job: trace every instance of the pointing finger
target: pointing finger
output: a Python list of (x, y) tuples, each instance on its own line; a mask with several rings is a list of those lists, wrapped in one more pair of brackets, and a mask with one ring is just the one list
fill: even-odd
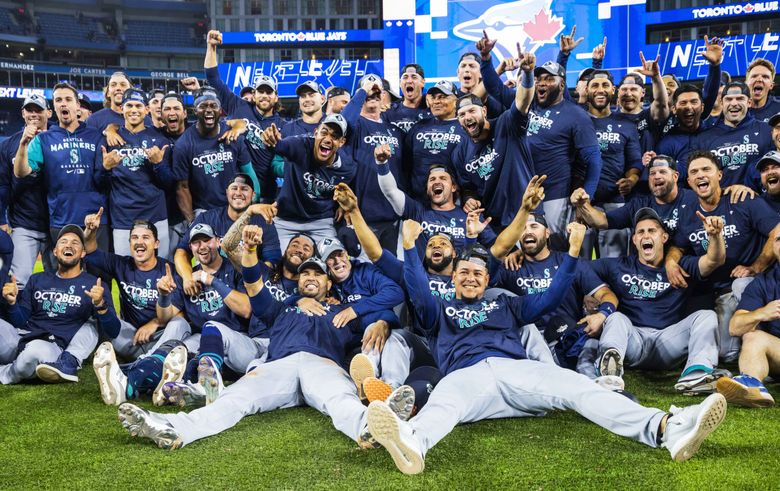
[(102, 279), (99, 277), (98, 276), (95, 286), (98, 287), (102, 287)]
[(171, 278), (172, 274), (169, 262), (168, 264), (167, 262), (165, 265), (166, 272), (166, 276)]

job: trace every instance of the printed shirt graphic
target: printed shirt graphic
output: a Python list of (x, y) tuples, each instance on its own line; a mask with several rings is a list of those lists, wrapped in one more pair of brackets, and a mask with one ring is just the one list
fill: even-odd
[(405, 157), (412, 163), (404, 167), (411, 168), (410, 187), (411, 195), (421, 201), (427, 201), (427, 182), (430, 165), (437, 164), (453, 167), (452, 156), (454, 151), (467, 137), (464, 131), (456, 119), (442, 121), (434, 117), (430, 117), (415, 123), (407, 133), (404, 141)]
[[(183, 312), (195, 332), (200, 332), (203, 326), (208, 320), (222, 323), (236, 331), (246, 331), (248, 320), (239, 317), (226, 305), (221, 295), (212, 286), (204, 286), (199, 294), (192, 296), (184, 294), (182, 280), (177, 274), (175, 277), (177, 286), (172, 295), (172, 302), (174, 306)], [(241, 274), (234, 269), (230, 261), (223, 259), (220, 268), (213, 276), (221, 280), (232, 289), (242, 293), (246, 293)], [(198, 265), (192, 271), (199, 271), (202, 267)]]
[(606, 214), (608, 229), (620, 229), (633, 227), (633, 218), (638, 210), (645, 207), (649, 207), (656, 211), (672, 237), (677, 228), (681, 214), (687, 209), (698, 209), (698, 198), (694, 192), (688, 189), (678, 187), (678, 193), (676, 198), (670, 203), (658, 204), (654, 196), (650, 195), (637, 195), (628, 201), (625, 206), (607, 212)]
[(405, 106), (402, 101), (394, 103), (384, 114), (384, 117), (392, 124), (404, 132), (408, 132), (413, 126), (416, 123), (422, 119), (430, 115), (430, 113), (427, 107), (411, 108)]
[(604, 118), (592, 118), (602, 158), (602, 170), (596, 193), (593, 202), (598, 203), (621, 203), (625, 200), (618, 190), (617, 181), (625, 176), (626, 172), (632, 167), (644, 171), (641, 159), (642, 155), (638, 134), (635, 125), (616, 116), (612, 115)]
[[(756, 276), (754, 280), (746, 288), (736, 309), (741, 310), (753, 311), (762, 308), (771, 302), (780, 298), (780, 266), (776, 265), (768, 270)], [(775, 320), (770, 322), (763, 322), (759, 324), (759, 329), (763, 330), (780, 338), (780, 320)]]
[[(456, 253), (462, 250), (466, 243), (466, 223), (467, 215), (463, 209), (457, 206), (451, 210), (445, 211), (435, 210), (407, 196), (405, 202), (403, 214), (403, 219), (411, 219), (420, 223), (423, 231), (416, 241), (416, 249), (424, 256), (428, 239), (434, 235), (444, 232), (451, 236)], [(491, 227), (487, 226), (479, 235), (477, 239), (479, 243), (487, 247), (492, 246), (496, 239), (496, 235)]]

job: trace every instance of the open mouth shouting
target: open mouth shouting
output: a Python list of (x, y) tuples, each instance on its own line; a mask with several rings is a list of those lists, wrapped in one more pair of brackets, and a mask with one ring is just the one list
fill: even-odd
[(651, 254), (654, 250), (654, 244), (652, 240), (650, 239), (643, 239), (640, 243), (640, 248), (642, 252), (646, 255), (647, 255)]
[(319, 155), (319, 160), (325, 161), (331, 158), (334, 153), (333, 143), (329, 141), (323, 141), (317, 146), (317, 150)]
[(441, 197), (444, 193), (444, 185), (441, 183), (436, 183), (432, 185), (431, 191), (434, 198), (436, 198)]
[(706, 178), (696, 179), (696, 189), (699, 195), (702, 196), (707, 195), (711, 189), (710, 180)]

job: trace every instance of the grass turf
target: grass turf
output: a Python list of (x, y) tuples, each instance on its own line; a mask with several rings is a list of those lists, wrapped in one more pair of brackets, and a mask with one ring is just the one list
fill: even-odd
[[(173, 452), (162, 451), (148, 441), (130, 437), (117, 421), (117, 409), (102, 404), (92, 366), (88, 365), (80, 373), (81, 383), (60, 385), (32, 384), (0, 387), (0, 489), (58, 488), (79, 489), (104, 488), (144, 489), (167, 488), (277, 488), (466, 489), (502, 487), (544, 489), (554, 488), (683, 489), (744, 489), (780, 487), (777, 471), (780, 466), (780, 409), (754, 410), (730, 407), (725, 423), (706, 441), (697, 457), (686, 463), (673, 463), (665, 449), (653, 449), (609, 433), (573, 413), (554, 412), (546, 417), (486, 421), (458, 427), (428, 454), (424, 474), (412, 477), (399, 474), (385, 450), (360, 451), (354, 443), (332, 427), (328, 418), (309, 408), (295, 408), (247, 417), (233, 429)], [(701, 401), (673, 393), (674, 373), (644, 377), (629, 373), (626, 386), (646, 405), (668, 409), (669, 404), (686, 405)], [(148, 398), (139, 404), (151, 409)], [(769, 389), (778, 396), (777, 384)]]

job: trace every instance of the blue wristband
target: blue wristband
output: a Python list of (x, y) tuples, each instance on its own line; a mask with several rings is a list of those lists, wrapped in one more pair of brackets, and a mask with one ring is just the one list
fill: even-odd
[(380, 175), (386, 175), (390, 173), (390, 166), (386, 163), (381, 163), (377, 162), (377, 173)]
[(219, 293), (222, 299), (226, 299), (228, 295), (232, 292), (232, 288), (231, 288), (218, 278), (214, 278), (213, 277), (211, 287)]
[(242, 269), (242, 275), (245, 283), (251, 284), (261, 280), (262, 276), (260, 263), (259, 262), (253, 266), (249, 267), (244, 266)]
[(172, 305), (172, 296), (173, 295), (170, 294), (166, 295), (159, 295), (158, 298), (157, 305), (162, 308), (166, 308)]
[(531, 72), (522, 71), (522, 75), (521, 86), (524, 88), (529, 89), (534, 87), (534, 80), (533, 73)]
[(602, 313), (606, 316), (604, 317), (609, 317), (610, 315), (616, 311), (616, 306), (613, 304), (609, 302), (603, 302), (599, 305), (598, 312)]

